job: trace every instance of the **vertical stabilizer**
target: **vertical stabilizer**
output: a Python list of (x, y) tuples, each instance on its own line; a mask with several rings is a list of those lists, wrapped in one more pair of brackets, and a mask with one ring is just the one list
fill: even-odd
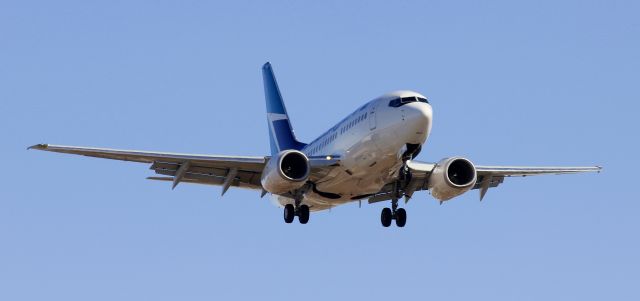
[(296, 139), (279, 89), (270, 63), (268, 62), (263, 65), (262, 71), (263, 75), (267, 115), (267, 119), (269, 130), (271, 153), (276, 154), (282, 150), (291, 149), (301, 150), (306, 144), (300, 142)]

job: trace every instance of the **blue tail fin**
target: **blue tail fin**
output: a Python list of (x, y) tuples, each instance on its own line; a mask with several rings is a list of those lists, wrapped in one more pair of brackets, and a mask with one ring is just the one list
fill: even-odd
[(279, 89), (271, 66), (269, 62), (263, 65), (262, 69), (264, 85), (268, 125), (269, 129), (271, 153), (275, 154), (283, 150), (292, 149), (301, 150), (306, 144), (300, 142), (296, 139)]

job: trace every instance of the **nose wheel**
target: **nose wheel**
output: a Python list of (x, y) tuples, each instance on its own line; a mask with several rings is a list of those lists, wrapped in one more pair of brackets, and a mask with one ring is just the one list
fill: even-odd
[(310, 216), (310, 210), (308, 206), (303, 204), (301, 205), (295, 206), (292, 204), (287, 204), (284, 208), (284, 219), (285, 223), (292, 223), (296, 216), (298, 216), (298, 219), (301, 224), (305, 224), (308, 223)]

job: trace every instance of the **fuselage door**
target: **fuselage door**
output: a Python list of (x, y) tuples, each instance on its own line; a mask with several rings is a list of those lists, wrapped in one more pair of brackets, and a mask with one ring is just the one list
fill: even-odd
[(377, 103), (372, 103), (370, 106), (369, 113), (368, 111), (369, 117), (368, 115), (369, 122), (369, 126), (370, 130), (375, 130), (376, 128), (376, 109)]

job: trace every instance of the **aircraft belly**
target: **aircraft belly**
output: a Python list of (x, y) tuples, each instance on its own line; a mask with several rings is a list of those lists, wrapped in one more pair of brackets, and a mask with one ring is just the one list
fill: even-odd
[(318, 191), (338, 194), (342, 197), (335, 199), (328, 199), (312, 192), (307, 193), (304, 197), (320, 204), (330, 204), (334, 206), (348, 202), (355, 201), (355, 197), (376, 193), (380, 191), (384, 185), (391, 181), (403, 163), (397, 154), (397, 149), (387, 153), (383, 153), (376, 148), (376, 153), (370, 155), (356, 150), (348, 153), (355, 154), (350, 166), (342, 166), (333, 170), (323, 181), (319, 181), (315, 186)]
[(349, 199), (354, 196), (378, 192), (384, 184), (380, 176), (381, 172), (390, 167), (386, 161), (392, 158), (381, 151), (376, 145), (374, 131), (370, 134), (344, 151), (343, 154), (340, 167), (334, 169), (322, 180), (316, 183), (317, 190), (339, 194)]

